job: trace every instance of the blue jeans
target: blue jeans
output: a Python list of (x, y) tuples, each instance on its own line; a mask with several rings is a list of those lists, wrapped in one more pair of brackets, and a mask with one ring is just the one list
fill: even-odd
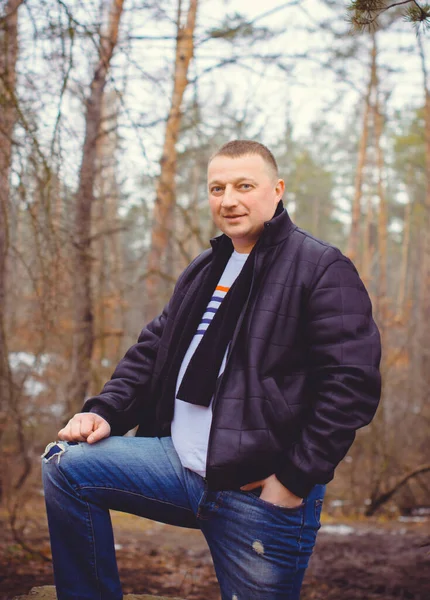
[(210, 491), (202, 477), (182, 466), (169, 437), (159, 438), (110, 437), (94, 444), (58, 442), (48, 446), (43, 457), (43, 478), (58, 600), (119, 600), (123, 598), (117, 567), (109, 508), (175, 525), (201, 529), (210, 548), (223, 600), (295, 600), (299, 598), (303, 576), (315, 543), (325, 486), (317, 485), (298, 508), (290, 509), (274, 505), (262, 500), (253, 492), (231, 491)]

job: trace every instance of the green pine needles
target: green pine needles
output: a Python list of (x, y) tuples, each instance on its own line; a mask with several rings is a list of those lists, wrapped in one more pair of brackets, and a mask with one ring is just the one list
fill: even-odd
[[(416, 0), (405, 0), (390, 3), (386, 0), (353, 0), (348, 7), (348, 14), (347, 19), (351, 24), (353, 32), (361, 32), (366, 30), (375, 31), (379, 26), (378, 18), (381, 14), (391, 9), (399, 14), (400, 10), (404, 20), (411, 23), (415, 26), (417, 33), (430, 29), (430, 4), (421, 4)], [(405, 10), (404, 5), (408, 5)]]

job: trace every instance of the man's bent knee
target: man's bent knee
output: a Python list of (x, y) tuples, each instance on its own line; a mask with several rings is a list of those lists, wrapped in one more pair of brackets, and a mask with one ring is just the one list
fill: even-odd
[(46, 447), (44, 452), (40, 457), (46, 462), (50, 462), (55, 456), (57, 459), (59, 464), (61, 457), (66, 451), (68, 445), (77, 445), (79, 442), (69, 442), (58, 441), (54, 442), (50, 442)]
[(59, 469), (61, 462), (61, 467), (63, 467), (62, 459), (66, 454), (71, 446), (76, 446), (80, 444), (78, 442), (74, 442), (54, 441), (56, 442), (51, 442), (46, 446), (45, 450), (41, 456), (42, 460), (42, 477), (45, 488), (46, 489), (48, 482), (58, 482), (54, 485), (60, 484), (63, 479), (63, 475), (61, 474), (62, 468)]

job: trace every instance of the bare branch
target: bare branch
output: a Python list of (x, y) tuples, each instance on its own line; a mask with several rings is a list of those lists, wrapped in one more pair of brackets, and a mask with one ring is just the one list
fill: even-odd
[(385, 503), (402, 487), (411, 479), (415, 477), (420, 474), (430, 471), (430, 464), (425, 464), (427, 465), (422, 465), (412, 470), (402, 477), (386, 492), (381, 494), (372, 500), (370, 506), (366, 509), (365, 516), (371, 516)]

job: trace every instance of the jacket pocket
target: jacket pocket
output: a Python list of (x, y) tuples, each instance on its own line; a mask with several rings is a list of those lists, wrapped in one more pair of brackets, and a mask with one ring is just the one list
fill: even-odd
[[(283, 378), (283, 386), (281, 388), (273, 377), (267, 377), (262, 380), (262, 384), (266, 399), (273, 411), (276, 418), (281, 419), (295, 418), (300, 411), (302, 404), (304, 388), (304, 374), (299, 374), (295, 375), (288, 375)], [(296, 382), (297, 378), (301, 381)]]
[(300, 430), (303, 413), (304, 404), (297, 401), (297, 397), (292, 397), (291, 400), (296, 400), (296, 402), (291, 402), (286, 398), (288, 394), (286, 390), (281, 390), (273, 377), (266, 377), (262, 382), (262, 386), (265, 396), (265, 401), (263, 407), (265, 420), (280, 446), (285, 448), (285, 444), (291, 444)]

